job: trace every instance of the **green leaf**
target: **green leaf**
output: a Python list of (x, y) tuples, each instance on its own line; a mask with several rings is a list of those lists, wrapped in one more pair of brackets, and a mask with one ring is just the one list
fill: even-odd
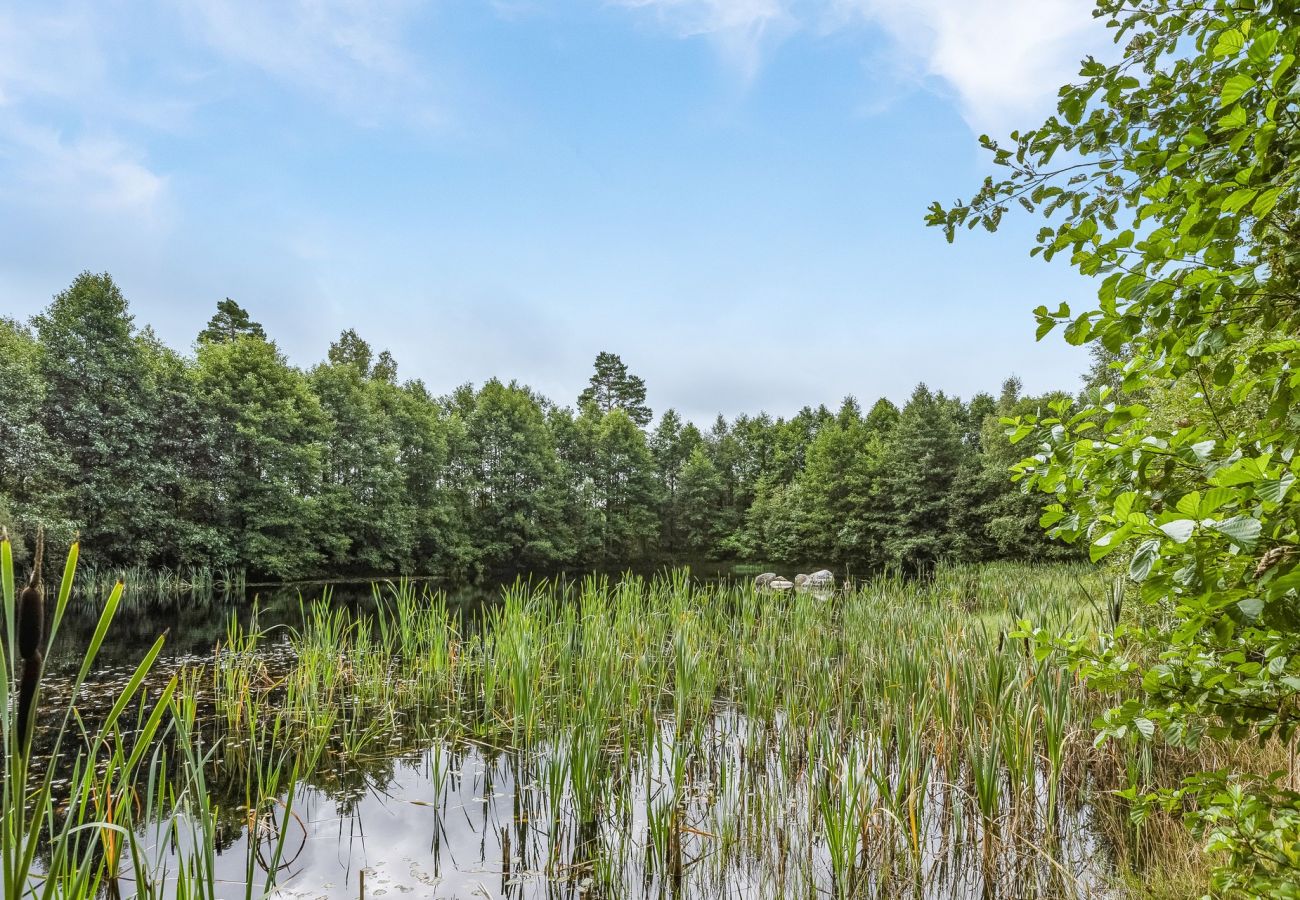
[(1237, 606), (1244, 614), (1250, 618), (1258, 618), (1264, 607), (1264, 600), (1254, 597), (1249, 597), (1238, 601)]
[(1129, 574), (1134, 581), (1141, 582), (1145, 580), (1150, 573), (1154, 563), (1159, 556), (1159, 540), (1151, 539), (1139, 545), (1130, 561)]
[(1234, 130), (1244, 127), (1248, 121), (1248, 116), (1244, 108), (1240, 106), (1236, 106), (1231, 111), (1220, 118), (1216, 124), (1219, 130)]
[(1226, 536), (1235, 543), (1249, 550), (1257, 541), (1262, 529), (1262, 524), (1259, 520), (1249, 516), (1240, 515), (1212, 524), (1214, 528)]
[(1240, 189), (1235, 191), (1226, 198), (1221, 205), (1222, 210), (1231, 213), (1236, 212), (1248, 205), (1257, 195), (1258, 191), (1254, 189)]
[(1185, 543), (1189, 540), (1195, 529), (1195, 522), (1190, 519), (1178, 519), (1159, 526), (1160, 530), (1176, 543), (1181, 544)]
[(1284, 189), (1283, 187), (1277, 187), (1261, 193), (1252, 206), (1251, 213), (1257, 218), (1264, 218), (1271, 212)]
[(1239, 53), (1245, 45), (1245, 37), (1239, 29), (1227, 29), (1221, 33), (1213, 48), (1212, 53), (1213, 57), (1223, 57)]
[(1267, 501), (1280, 504), (1295, 481), (1295, 476), (1287, 470), (1277, 479), (1267, 480), (1257, 484), (1256, 491), (1257, 495)]
[(1269, 30), (1258, 33), (1251, 43), (1248, 53), (1248, 59), (1257, 66), (1266, 66), (1271, 62), (1271, 58), (1275, 51), (1281, 35), (1277, 30)]
[(1126, 520), (1132, 511), (1134, 503), (1138, 497), (1138, 493), (1131, 491), (1127, 491), (1116, 498), (1113, 509), (1115, 517), (1121, 521)]
[(1220, 107), (1226, 107), (1238, 101), (1244, 94), (1252, 89), (1255, 85), (1255, 80), (1245, 74), (1237, 74), (1228, 79), (1224, 84), (1220, 94)]
[(1080, 345), (1084, 343), (1089, 339), (1091, 323), (1089, 315), (1085, 314), (1080, 316), (1070, 323), (1065, 330), (1064, 334), (1066, 341), (1073, 345)]
[(1103, 535), (1091, 544), (1089, 548), (1090, 557), (1093, 562), (1097, 562), (1116, 550), (1122, 543), (1127, 534), (1127, 527), (1109, 532)]

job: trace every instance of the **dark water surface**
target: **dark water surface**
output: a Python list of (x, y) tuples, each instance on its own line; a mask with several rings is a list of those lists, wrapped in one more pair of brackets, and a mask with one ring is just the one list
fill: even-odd
[[(294, 628), (301, 624), (303, 607), (323, 598), (358, 612), (374, 611), (376, 590), (386, 592), (392, 581), (380, 578), (251, 585), (242, 593), (165, 596), (135, 593), (128, 583), (121, 606), (107, 634), (96, 668), (113, 669), (135, 665), (161, 634), (166, 636), (162, 659), (175, 661), (207, 659), (235, 621), (246, 630), (255, 619), (261, 629)], [(94, 633), (104, 598), (97, 596), (74, 596), (45, 667), (48, 675), (73, 674), (80, 665), (82, 652)], [(449, 584), (437, 579), (411, 579), (413, 583), (445, 594), (449, 611), (471, 622), (500, 597), (503, 588), (515, 583), (516, 579), (491, 581), (478, 584)], [(760, 571), (796, 572), (796, 568), (758, 564), (736, 565), (698, 560), (684, 565), (696, 579), (708, 582), (749, 580)], [(577, 581), (586, 576), (580, 573), (554, 576), (516, 576), (524, 582), (548, 580)], [(620, 573), (589, 573), (617, 580)], [(797, 571), (814, 571), (822, 566), (806, 566)], [(649, 576), (663, 568), (635, 573)]]

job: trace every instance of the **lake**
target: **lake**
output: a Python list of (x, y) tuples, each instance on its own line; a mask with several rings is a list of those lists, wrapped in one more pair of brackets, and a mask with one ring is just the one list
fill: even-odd
[[(282, 897), (862, 897), (1109, 896), (1108, 830), (1096, 804), (1104, 785), (1086, 771), (1084, 698), (1069, 680), (1048, 685), (1046, 671), (1005, 640), (1004, 626), (1028, 610), (1065, 617), (1082, 607), (1075, 573), (1064, 567), (1037, 570), (970, 569), (922, 583), (875, 579), (846, 594), (755, 594), (736, 573), (463, 589), (432, 594), (415, 584), (377, 597), (366, 584), (332, 585), (328, 605), (311, 605), (312, 586), (260, 591), (256, 600), (137, 599), (118, 615), (95, 677), (78, 699), (86, 721), (158, 634), (167, 630), (168, 647), (149, 682), (155, 694), (170, 674), (186, 670), (200, 720), (193, 739), (210, 757), (203, 787), (213, 812), (210, 882), (219, 896), (245, 896), (246, 886), (274, 880)], [(141, 828), (140, 853), (164, 897), (193, 844), (174, 818)], [(48, 690), (57, 695), (92, 627), (89, 605), (69, 616), (50, 664)], [(269, 760), (302, 766), (297, 784), (247, 805)], [(118, 893), (138, 893), (125, 878)], [(263, 733), (274, 717), (277, 738)]]

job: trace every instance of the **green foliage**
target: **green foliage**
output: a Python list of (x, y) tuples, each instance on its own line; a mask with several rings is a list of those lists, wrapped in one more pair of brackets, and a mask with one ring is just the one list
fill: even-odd
[(603, 559), (616, 564), (631, 558), (645, 558), (657, 536), (658, 483), (655, 478), (654, 462), (644, 435), (627, 412), (620, 408), (607, 413), (600, 422), (597, 441), (597, 501), (603, 514)]
[[(1100, 655), (1075, 647), (1079, 668), (1098, 684), (1132, 684), (1142, 696), (1106, 714), (1102, 735), (1191, 745), (1207, 739), (1294, 740), (1300, 673), (1299, 491), (1300, 397), (1300, 261), (1294, 236), (1300, 185), (1296, 58), (1300, 16), (1291, 3), (1101, 0), (1097, 14), (1107, 17), (1124, 54), (1113, 66), (1087, 59), (1078, 82), (1061, 89), (1058, 113), (1037, 129), (1014, 135), (1013, 150), (983, 140), (1009, 176), (988, 180), (971, 202), (932, 209), (929, 221), (952, 235), (960, 225), (995, 227), (1013, 201), (1056, 218), (1039, 232), (1035, 255), (1066, 255), (1081, 273), (1100, 278), (1097, 307), (1075, 315), (1067, 306), (1036, 309), (1040, 338), (1061, 323), (1068, 342), (1095, 345), (1102, 364), (1080, 409), (1062, 400), (1040, 413), (1011, 416), (1007, 424), (1033, 454), (1017, 466), (1018, 478), (1054, 499), (1042, 521), (1056, 536), (1086, 544), (1094, 561), (1124, 555), (1140, 606)], [(1178, 786), (1137, 784), (1133, 794), (1181, 808), (1210, 851), (1222, 851), (1212, 887), (1233, 896), (1288, 896), (1300, 892), (1300, 798), (1265, 772), (1209, 772)]]
[(198, 344), (229, 342), (244, 336), (249, 336), (265, 339), (266, 335), (262, 325), (251, 320), (250, 314), (234, 300), (227, 298), (217, 303), (217, 310), (197, 339)]
[(309, 373), (310, 387), (319, 404), (326, 423), (321, 442), (322, 480), (318, 504), (322, 532), (328, 532), (326, 564), (334, 571), (402, 572), (411, 571), (416, 509), (408, 502), (404, 473), (399, 463), (403, 444), (393, 412), (400, 401), (397, 387), (372, 376), (370, 347), (350, 329), (329, 349), (329, 363), (317, 366)]
[(16, 535), (28, 530), (16, 520), (17, 511), (23, 510), (26, 525), (44, 524), (53, 534), (57, 520), (61, 487), (66, 481), (69, 463), (63, 448), (45, 429), (43, 410), (46, 398), (46, 386), (40, 370), (40, 349), (33, 334), (20, 324), (8, 319), (0, 319), (0, 396), (5, 400), (0, 405), (0, 501), (0, 524), (8, 525)]
[(493, 378), (477, 394), (466, 420), (468, 451), (468, 486), (470, 493), (470, 537), (481, 568), (545, 569), (566, 560), (572, 535), (564, 520), (564, 501), (560, 465), (541, 404), (530, 391), (514, 383), (506, 385)]
[(661, 504), (659, 512), (661, 526), (660, 545), (668, 552), (678, 552), (686, 546), (682, 541), (680, 530), (681, 505), (680, 478), (683, 468), (704, 438), (693, 424), (683, 422), (676, 410), (670, 409), (664, 413), (649, 439), (649, 444), (659, 485)]
[(687, 547), (711, 551), (720, 535), (723, 518), (723, 483), (714, 463), (702, 444), (696, 444), (678, 476), (678, 499), (677, 512), (682, 543)]
[(57, 401), (41, 403), (38, 422), (68, 461), (67, 468), (46, 478), (67, 518), (79, 524), (85, 545), (111, 565), (137, 560), (155, 564), (165, 551), (165, 531), (170, 521), (165, 485), (159, 482), (161, 419), (167, 399), (152, 367), (150, 339), (137, 334), (124, 297), (108, 275), (82, 274), (34, 320), (38, 342), (36, 364), (46, 397)]
[(230, 341), (200, 344), (195, 373), (197, 387), (213, 417), (221, 500), (216, 520), (234, 544), (237, 558), (256, 571), (287, 578), (302, 577), (315, 571), (323, 556), (315, 530), (320, 512), (317, 497), (322, 471), (324, 417), (319, 402), (302, 373), (289, 366), (274, 344), (252, 335)]
[[(290, 364), (239, 304), (223, 300), (187, 358), (164, 346), (148, 328), (136, 330), (124, 297), (108, 276), (83, 275), (28, 327), (0, 320), (0, 387), (10, 399), (0, 413), (0, 523), (23, 535), (37, 525), (69, 539), (80, 528), (108, 572), (131, 568), (248, 570), (254, 579), (376, 574), (439, 574), (460, 578), (565, 567), (623, 566), (721, 555), (866, 573), (887, 565), (921, 567), (943, 558), (964, 562), (1030, 554), (1031, 535), (1041, 509), (1014, 491), (1005, 477), (1007, 444), (991, 423), (1007, 411), (983, 395), (968, 404), (942, 397), (942, 428), (936, 433), (914, 400), (902, 411), (883, 398), (867, 412), (851, 397), (837, 409), (805, 407), (789, 419), (760, 414), (717, 420), (707, 434), (669, 409), (650, 430), (644, 384), (614, 354), (602, 354), (577, 410), (558, 407), (519, 384), (466, 385), (437, 398), (419, 381), (400, 382), (396, 361), (349, 328), (329, 348), (324, 361), (304, 371)], [(931, 438), (946, 439), (949, 457), (939, 475), (916, 468)]]
[(909, 570), (929, 570), (940, 560), (955, 555), (950, 547), (955, 509), (954, 486), (965, 455), (960, 407), (941, 394), (933, 394), (923, 385), (919, 385), (894, 426), (883, 460), (880, 491), (889, 501), (884, 510), (884, 552), (891, 561)]
[(648, 427), (652, 417), (651, 409), (645, 404), (646, 388), (643, 379), (629, 373), (627, 367), (618, 355), (601, 351), (597, 356), (589, 385), (578, 397), (579, 408), (592, 405), (603, 415), (617, 409), (624, 410), (639, 428)]

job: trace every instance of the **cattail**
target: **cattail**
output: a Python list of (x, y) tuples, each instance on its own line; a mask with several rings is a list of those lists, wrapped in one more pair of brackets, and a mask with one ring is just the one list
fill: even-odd
[(30, 740), (30, 724), (36, 693), (40, 682), (43, 663), (42, 645), (44, 634), (44, 604), (42, 571), (44, 534), (42, 528), (38, 528), (33, 566), (28, 583), (20, 594), (18, 608), (18, 649), (23, 661), (19, 690), (18, 719), (18, 744), (25, 752)]

